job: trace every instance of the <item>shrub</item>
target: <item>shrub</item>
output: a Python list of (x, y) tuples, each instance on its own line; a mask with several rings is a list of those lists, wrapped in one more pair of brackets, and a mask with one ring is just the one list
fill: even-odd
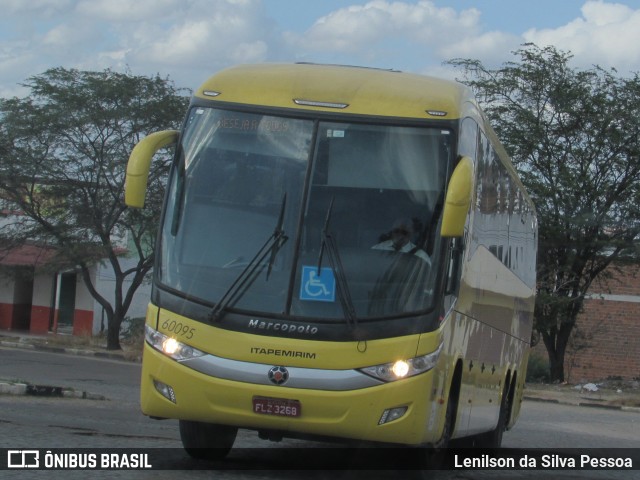
[(550, 380), (549, 361), (541, 355), (533, 353), (529, 357), (527, 369), (526, 381), (530, 383), (548, 383)]
[(123, 342), (132, 345), (142, 345), (144, 338), (145, 317), (133, 318), (126, 317), (121, 326), (120, 336)]

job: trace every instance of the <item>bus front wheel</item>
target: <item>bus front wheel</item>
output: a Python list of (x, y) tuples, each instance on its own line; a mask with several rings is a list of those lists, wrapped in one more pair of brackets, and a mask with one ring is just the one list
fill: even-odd
[(434, 449), (446, 449), (449, 445), (453, 433), (454, 427), (456, 408), (456, 400), (452, 394), (450, 394), (447, 402), (447, 406), (445, 414), (444, 425), (442, 435), (439, 441), (434, 444)]
[(494, 430), (478, 435), (476, 442), (476, 446), (483, 448), (500, 448), (503, 440), (503, 434), (507, 427), (508, 422), (511, 409), (511, 399), (510, 390), (508, 387), (504, 393), (499, 411), (498, 422)]
[(233, 446), (237, 433), (237, 428), (223, 425), (213, 424), (193, 421), (179, 420), (179, 426), (180, 436), (185, 451), (193, 458), (209, 460), (220, 460), (226, 457)]
[(439, 440), (421, 451), (420, 460), (424, 463), (424, 467), (433, 470), (438, 470), (443, 468), (446, 463), (447, 452), (454, 429), (455, 418), (457, 405), (457, 401), (451, 393), (448, 400), (445, 413), (444, 424), (442, 434)]

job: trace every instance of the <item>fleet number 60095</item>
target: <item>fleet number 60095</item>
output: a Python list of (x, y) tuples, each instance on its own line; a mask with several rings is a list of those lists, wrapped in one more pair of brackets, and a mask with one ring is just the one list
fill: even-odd
[(183, 324), (174, 320), (165, 320), (162, 325), (162, 329), (168, 332), (172, 332), (187, 339), (192, 339), (195, 332), (195, 328)]

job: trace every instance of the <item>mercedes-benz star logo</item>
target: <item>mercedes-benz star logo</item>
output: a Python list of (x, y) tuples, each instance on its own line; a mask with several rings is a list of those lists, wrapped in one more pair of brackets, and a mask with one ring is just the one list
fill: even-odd
[(287, 382), (289, 378), (289, 374), (288, 370), (284, 367), (280, 366), (275, 366), (270, 369), (268, 373), (268, 377), (271, 382), (276, 385), (282, 385)]

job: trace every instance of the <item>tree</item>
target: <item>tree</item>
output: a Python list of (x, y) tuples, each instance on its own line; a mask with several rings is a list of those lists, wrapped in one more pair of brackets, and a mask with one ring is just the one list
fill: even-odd
[[(0, 100), (2, 147), (0, 151), (0, 196), (17, 207), (21, 214), (3, 228), (2, 237), (5, 244), (19, 244), (30, 241), (57, 247), (59, 258), (78, 269), (91, 295), (103, 307), (107, 320), (107, 349), (120, 349), (119, 334), (121, 325), (136, 291), (153, 265), (155, 233), (170, 159), (169, 155), (154, 163), (149, 180), (149, 207), (143, 210), (127, 209), (122, 200), (126, 165), (131, 149), (141, 138), (154, 131), (177, 126), (185, 111), (188, 100), (167, 78), (137, 76), (110, 71), (94, 72), (55, 68), (28, 79), (25, 84), (30, 90), (28, 97)], [(113, 270), (115, 278), (113, 301), (100, 294), (90, 275), (90, 267), (97, 262), (106, 262)], [(131, 257), (125, 266), (123, 254), (127, 245)]]
[(564, 381), (564, 360), (566, 347), (592, 281), (614, 262), (624, 260), (634, 249), (640, 229), (640, 136), (640, 82), (637, 74), (627, 78), (618, 77), (615, 70), (606, 71), (598, 66), (581, 71), (570, 65), (572, 55), (551, 47), (541, 48), (527, 43), (514, 53), (520, 61), (506, 63), (495, 69), (487, 68), (479, 60), (459, 59), (448, 62), (463, 71), (465, 83), (472, 88), (514, 163), (537, 208), (539, 224), (538, 264), (537, 269), (538, 282), (534, 327), (540, 332), (549, 356), (550, 373), (552, 381)]

